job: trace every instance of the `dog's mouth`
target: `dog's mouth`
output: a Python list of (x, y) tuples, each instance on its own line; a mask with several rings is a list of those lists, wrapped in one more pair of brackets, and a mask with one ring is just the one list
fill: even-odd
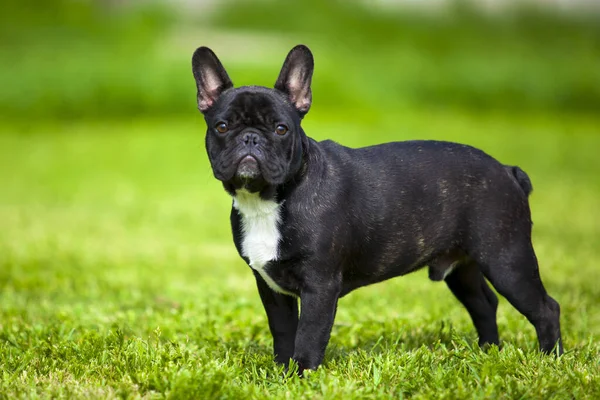
[(260, 192), (264, 187), (268, 185), (262, 173), (259, 161), (254, 155), (249, 154), (242, 157), (238, 164), (233, 177), (223, 182), (225, 186), (230, 192), (235, 191), (240, 189), (244, 189), (251, 193)]
[(261, 176), (261, 171), (260, 166), (257, 159), (252, 155), (245, 155), (240, 161), (237, 168), (235, 175), (239, 180), (246, 182), (254, 180)]
[(219, 160), (216, 164), (219, 166), (225, 164), (228, 168), (215, 168), (213, 165), (213, 171), (216, 178), (222, 182), (226, 190), (230, 193), (235, 193), (238, 189), (243, 189), (251, 193), (260, 192), (268, 186), (274, 186), (278, 184), (272, 180), (269, 174), (270, 170), (261, 156), (250, 153), (240, 155), (236, 160), (227, 162)]

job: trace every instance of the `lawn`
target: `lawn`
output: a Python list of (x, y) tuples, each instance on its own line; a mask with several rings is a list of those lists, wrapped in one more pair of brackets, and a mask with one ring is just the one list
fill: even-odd
[(352, 121), (320, 108), (315, 96), (314, 110), (306, 117), (305, 130), (316, 139), (329, 137), (351, 146), (417, 138), (453, 140), (475, 145), (506, 163), (517, 164), (529, 173), (535, 187), (531, 200), (534, 222), (534, 241), (545, 286), (561, 305), (565, 355), (559, 359), (538, 354), (534, 328), (502, 298), (497, 316), (504, 348), (483, 352), (477, 348), (475, 331), (467, 314), (443, 283), (429, 282), (426, 270), (359, 290), (342, 299), (324, 365), (304, 379), (285, 377), (272, 361), (270, 333), (251, 272), (235, 252), (228, 224), (230, 199), (212, 176), (203, 145), (204, 122), (201, 117), (103, 122), (41, 122), (5, 124), (0, 129), (0, 398), (310, 398), (339, 399), (387, 397), (447, 398), (600, 398), (600, 325), (598, 272), (600, 268), (600, 151), (599, 119), (592, 116), (540, 114), (470, 113), (457, 110), (402, 109), (378, 114), (356, 112)]

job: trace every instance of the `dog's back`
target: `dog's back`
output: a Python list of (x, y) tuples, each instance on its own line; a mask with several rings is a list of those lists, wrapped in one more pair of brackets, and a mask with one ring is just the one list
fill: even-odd
[(515, 229), (527, 231), (531, 224), (527, 194), (531, 185), (527, 176), (519, 167), (507, 167), (482, 151), (467, 145), (438, 141), (418, 141), (396, 142), (356, 149), (351, 149), (330, 141), (318, 143), (321, 151), (325, 152), (329, 171), (325, 178), (329, 183), (326, 204), (336, 205), (338, 209), (325, 214), (337, 216), (336, 219), (329, 217), (331, 226), (347, 226), (351, 229), (337, 229), (336, 241), (350, 243), (343, 258), (348, 260), (349, 289), (413, 271), (425, 265), (438, 265), (432, 279), (441, 279), (451, 265), (471, 252), (481, 252), (481, 246), (492, 246), (487, 241), (490, 236), (499, 240)]

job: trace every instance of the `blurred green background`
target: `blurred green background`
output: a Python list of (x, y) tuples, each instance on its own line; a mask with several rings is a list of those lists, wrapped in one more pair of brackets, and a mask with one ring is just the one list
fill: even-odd
[[(180, 1), (172, 2), (60, 0), (44, 1), (3, 2), (0, 18), (0, 308), (0, 396), (122, 397), (172, 393), (210, 397), (253, 393), (256, 398), (290, 396), (289, 387), (275, 385), (259, 371), (273, 371), (266, 319), (250, 272), (235, 252), (228, 223), (230, 200), (212, 175), (203, 144), (205, 124), (197, 110), (190, 58), (196, 46), (206, 45), (217, 53), (236, 85), (273, 85), (288, 49), (301, 42), (311, 47), (315, 57), (313, 106), (303, 124), (308, 135), (356, 147), (393, 140), (436, 139), (457, 141), (477, 146), (505, 163), (521, 166), (533, 180), (534, 240), (544, 284), (561, 305), (567, 361), (556, 367), (535, 358), (535, 333), (529, 323), (502, 299), (499, 314), (500, 335), (510, 347), (494, 359), (463, 358), (465, 344), (476, 340), (469, 317), (443, 285), (430, 282), (425, 271), (357, 291), (341, 301), (325, 365), (325, 373), (292, 389), (292, 396), (346, 398), (383, 392), (393, 395), (471, 397), (473, 390), (482, 396), (543, 397), (549, 388), (570, 398), (600, 389), (597, 361), (600, 351), (595, 341), (600, 331), (598, 271), (600, 255), (600, 15), (574, 1), (568, 9), (519, 5), (474, 7), (466, 3), (370, 1)], [(369, 351), (388, 349), (381, 354), (404, 355), (416, 369), (387, 368)], [(381, 386), (361, 384), (372, 359), (381, 372)], [(518, 349), (526, 350), (528, 373), (514, 373), (523, 362)], [(425, 359), (438, 356), (439, 369), (431, 369)], [(449, 348), (458, 343), (452, 358), (436, 345)], [(344, 377), (338, 388), (330, 379)]]
[[(314, 86), (316, 110), (336, 109), (343, 114), (351, 109), (363, 110), (364, 114), (405, 105), (436, 108), (457, 107), (472, 111), (595, 113), (600, 111), (599, 24), (598, 15), (577, 9), (561, 13), (553, 9), (513, 8), (503, 11), (483, 11), (464, 5), (405, 9), (393, 1), (372, 3), (355, 1), (254, 2), (184, 1), (156, 3), (129, 1), (54, 0), (45, 2), (26, 0), (8, 2), (3, 11), (0, 35), (2, 64), (0, 68), (0, 108), (3, 117), (32, 119), (129, 118), (140, 116), (187, 115), (193, 111), (193, 87), (190, 83), (190, 53), (199, 45), (211, 46), (223, 58), (237, 84), (272, 84), (286, 51), (298, 42), (308, 44), (315, 53), (317, 64)], [(431, 0), (423, 0), (420, 4), (435, 3)]]

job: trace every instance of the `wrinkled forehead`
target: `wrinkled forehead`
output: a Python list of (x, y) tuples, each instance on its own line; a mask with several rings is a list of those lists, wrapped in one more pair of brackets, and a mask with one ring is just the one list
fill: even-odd
[(224, 112), (219, 116), (233, 122), (241, 122), (246, 124), (261, 123), (268, 122), (264, 120), (281, 120), (282, 118), (289, 119), (293, 118), (294, 113), (293, 109), (286, 100), (283, 95), (274, 90), (260, 87), (240, 87), (227, 92), (223, 97), (222, 106), (220, 108)]

